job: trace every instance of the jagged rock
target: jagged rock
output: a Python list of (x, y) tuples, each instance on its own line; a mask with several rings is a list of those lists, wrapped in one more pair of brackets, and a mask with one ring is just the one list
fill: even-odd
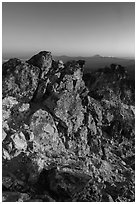
[(51, 52), (41, 51), (41, 52), (35, 55), (27, 61), (28, 63), (32, 65), (40, 68), (41, 78), (41, 79), (44, 78), (44, 75), (47, 74), (47, 73), (51, 67), (52, 63), (52, 59)]
[(64, 68), (64, 64), (62, 60), (59, 60), (58, 63), (58, 68), (60, 69)]
[(27, 202), (29, 199), (29, 195), (24, 193), (14, 192), (4, 192), (2, 196), (2, 202)]
[(6, 187), (4, 188), (9, 189), (13, 184), (13, 179), (10, 177), (6, 176), (2, 178), (2, 183), (3, 187)]
[(29, 117), (30, 111), (29, 107), (30, 108), (29, 104), (22, 103), (17, 101), (16, 98), (10, 97), (5, 97), (3, 101), (3, 129), (6, 135), (4, 136), (3, 141), (3, 147), (4, 157), (8, 159), (13, 157), (16, 156), (22, 152), (25, 152), (27, 149), (27, 143), (29, 139), (25, 137), (28, 132), (28, 129), (27, 120)]
[(47, 190), (51, 196), (57, 200), (55, 201), (71, 201), (75, 193), (81, 191), (89, 180), (90, 180), (90, 176), (87, 175), (83, 173), (76, 173), (64, 171), (59, 171), (55, 168), (54, 168), (50, 170), (43, 170), (40, 175), (37, 186), (38, 191), (42, 192), (43, 191)]
[(3, 200), (8, 201), (49, 202), (60, 201), (93, 202), (134, 201), (134, 182), (135, 160), (135, 141), (134, 120), (135, 116), (134, 107), (134, 85), (128, 78), (127, 74), (122, 66), (114, 64), (89, 75), (83, 75), (84, 60), (68, 62), (64, 64), (61, 60), (57, 62), (53, 60), (50, 52), (42, 51), (26, 62), (16, 59), (12, 59), (3, 64), (3, 188), (4, 196)]
[(2, 89), (3, 93), (3, 97), (7, 96), (11, 96), (22, 102), (28, 102), (31, 100), (36, 89), (38, 84), (38, 79), (40, 71), (38, 67), (35, 67), (24, 62), (18, 59), (10, 59), (9, 61), (5, 62), (2, 66), (2, 70), (3, 80), (2, 85), (3, 85)]
[(89, 74), (84, 75), (84, 80), (86, 84), (90, 91), (90, 96), (98, 100), (103, 100), (101, 99), (110, 100), (114, 103), (116, 103), (116, 101), (120, 101), (126, 104), (134, 104), (134, 84), (129, 79), (127, 73), (123, 66), (113, 64), (109, 66), (111, 67), (107, 67), (103, 69), (101, 69), (92, 74), (87, 75)]
[(33, 143), (33, 151), (38, 154), (37, 156), (37, 160), (39, 168), (40, 169), (47, 165), (46, 164), (47, 160), (52, 160), (55, 154), (59, 156), (63, 152), (65, 152), (65, 148), (60, 137), (56, 126), (54, 121), (52, 117), (47, 111), (43, 110), (40, 109), (33, 114), (30, 121), (30, 131), (32, 131), (34, 136)]

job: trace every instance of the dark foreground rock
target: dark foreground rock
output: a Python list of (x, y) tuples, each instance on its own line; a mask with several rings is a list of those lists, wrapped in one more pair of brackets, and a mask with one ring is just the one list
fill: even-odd
[(135, 197), (135, 144), (134, 121), (135, 117), (134, 108), (134, 83), (128, 79), (128, 75), (123, 67), (119, 65), (112, 65), (108, 68), (102, 69), (92, 74), (83, 76), (84, 60), (67, 62), (65, 65), (61, 60), (57, 62), (53, 60), (50, 52), (43, 51), (24, 62), (18, 59), (12, 59), (3, 64), (3, 151), (3, 201), (6, 202), (56, 202), (61, 201), (101, 202), (113, 202), (134, 201)]

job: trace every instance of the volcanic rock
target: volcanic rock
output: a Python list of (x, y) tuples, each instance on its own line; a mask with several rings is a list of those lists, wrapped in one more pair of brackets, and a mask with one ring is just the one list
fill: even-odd
[(40, 71), (38, 67), (35, 67), (24, 62), (18, 59), (10, 59), (10, 60), (4, 63), (3, 66), (3, 72), (2, 70), (3, 80), (2, 84), (3, 86), (2, 90), (3, 92), (3, 97), (10, 96), (14, 97), (19, 101), (24, 102), (28, 102), (31, 100), (36, 89), (38, 84), (38, 80), (39, 74)]
[(32, 65), (40, 68), (42, 74), (47, 73), (51, 67), (52, 63), (52, 57), (50, 52), (42, 51), (41, 52), (29, 59), (27, 62)]
[(83, 74), (84, 64), (83, 60), (68, 62), (64, 64), (61, 60), (57, 62), (53, 60), (50, 52), (42, 51), (25, 62), (18, 59), (11, 59), (3, 64), (3, 151), (3, 201), (44, 202), (56, 201), (95, 202), (113, 202), (134, 201), (135, 197), (135, 181), (134, 177), (135, 171), (135, 140), (134, 121), (135, 117), (134, 106), (134, 83), (128, 78), (128, 74), (122, 66), (114, 64), (91, 74)]

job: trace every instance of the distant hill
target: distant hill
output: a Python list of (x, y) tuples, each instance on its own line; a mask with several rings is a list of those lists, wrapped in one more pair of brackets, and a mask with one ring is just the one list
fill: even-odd
[(103, 57), (99, 55), (95, 55), (91, 57), (81, 57), (83, 56), (75, 57), (71, 57), (63, 55), (64, 56), (54, 56), (53, 58), (56, 60), (62, 60), (64, 63), (68, 61), (74, 60), (78, 60), (82, 59), (85, 60), (85, 73), (90, 72), (92, 72), (100, 68), (105, 68), (103, 67), (108, 66), (113, 63), (114, 64), (119, 64), (125, 67), (129, 74), (132, 79), (136, 78), (135, 77), (135, 60), (131, 59), (124, 58), (108, 57)]

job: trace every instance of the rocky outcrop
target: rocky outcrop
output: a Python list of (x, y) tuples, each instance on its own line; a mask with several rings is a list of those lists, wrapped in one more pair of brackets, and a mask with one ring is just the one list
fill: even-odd
[(104, 68), (90, 75), (83, 75), (84, 60), (67, 62), (65, 65), (61, 60), (57, 62), (53, 60), (50, 52), (43, 51), (24, 62), (18, 59), (12, 59), (3, 64), (3, 201), (26, 201), (30, 202), (49, 201), (79, 201), (83, 202), (102, 201), (107, 202), (120, 201), (134, 201), (135, 142), (134, 139), (134, 88), (123, 67), (119, 65), (111, 65), (110, 68)]
[(119, 101), (125, 104), (132, 105), (134, 105), (134, 81), (132, 82), (129, 78), (127, 72), (124, 67), (123, 67), (120, 65), (111, 64), (110, 67), (105, 67), (104, 69), (100, 69), (97, 71), (91, 74), (85, 74), (84, 76), (84, 80), (90, 92), (89, 96), (90, 95), (94, 98), (98, 100), (106, 99), (107, 100), (115, 101)]

